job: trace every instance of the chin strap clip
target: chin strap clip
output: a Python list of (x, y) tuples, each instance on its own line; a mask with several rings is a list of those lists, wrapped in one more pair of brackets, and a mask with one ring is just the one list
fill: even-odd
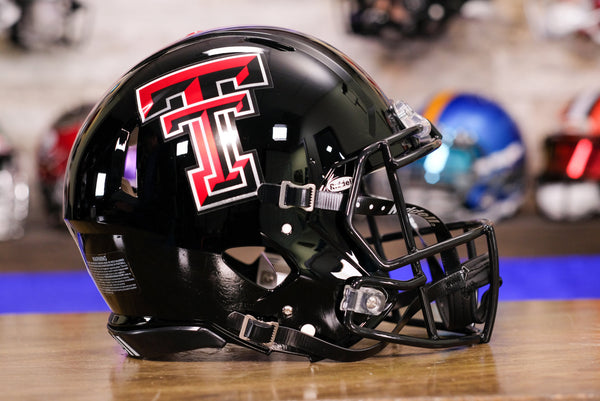
[[(322, 210), (339, 211), (347, 198), (347, 195), (341, 192), (332, 192), (317, 190), (316, 185), (311, 183), (303, 185), (298, 185), (288, 181), (283, 181), (279, 184), (264, 183), (259, 187), (258, 196), (261, 201), (267, 203), (275, 204), (282, 209), (298, 208), (308, 212), (312, 212), (316, 209)], [(397, 213), (393, 200), (369, 196), (358, 196), (355, 206), (355, 213), (369, 215), (384, 215)]]
[(259, 320), (250, 315), (246, 314), (243, 318), (238, 336), (241, 340), (256, 342), (268, 348), (272, 347), (275, 341), (279, 327), (279, 322), (267, 322)]
[(297, 185), (289, 181), (282, 181), (280, 188), (278, 204), (280, 208), (285, 209), (295, 207), (300, 208), (308, 212), (313, 212), (315, 205), (316, 192), (317, 192), (315, 184)]
[(365, 348), (359, 349), (346, 348), (320, 339), (315, 336), (309, 335), (290, 327), (281, 326), (276, 322), (261, 321), (247, 314), (246, 315), (234, 311), (229, 314), (227, 321), (229, 327), (234, 333), (238, 333), (237, 338), (252, 344), (257, 350), (268, 354), (273, 351), (277, 351), (306, 356), (313, 362), (325, 358), (342, 361), (357, 361), (375, 354), (385, 347), (385, 343), (380, 342)]

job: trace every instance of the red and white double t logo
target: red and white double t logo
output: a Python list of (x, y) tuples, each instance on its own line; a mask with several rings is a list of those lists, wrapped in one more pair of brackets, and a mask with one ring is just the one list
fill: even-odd
[(142, 86), (136, 91), (138, 111), (143, 123), (159, 117), (163, 136), (166, 141), (186, 135), (189, 139), (198, 165), (188, 169), (187, 174), (198, 212), (202, 212), (222, 205), (256, 196), (262, 177), (256, 151), (242, 149), (235, 121), (239, 118), (258, 114), (251, 89), (270, 86), (269, 75), (261, 55), (257, 53), (243, 53), (211, 60), (175, 71)]

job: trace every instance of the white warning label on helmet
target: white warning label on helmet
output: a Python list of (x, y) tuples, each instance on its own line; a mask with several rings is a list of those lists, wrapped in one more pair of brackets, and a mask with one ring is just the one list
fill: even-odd
[(86, 255), (86, 260), (88, 269), (94, 280), (99, 290), (103, 293), (113, 293), (134, 290), (138, 288), (137, 284), (123, 253), (121, 252), (114, 252), (110, 253), (93, 255)]

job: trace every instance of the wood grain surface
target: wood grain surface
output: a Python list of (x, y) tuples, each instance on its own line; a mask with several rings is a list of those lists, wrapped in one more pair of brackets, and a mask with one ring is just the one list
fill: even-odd
[(572, 399), (600, 399), (600, 300), (581, 301), (521, 302), (501, 302), (495, 333), (490, 344), (450, 350), (431, 350), (392, 345), (377, 356), (356, 363), (314, 362), (277, 353), (270, 357), (233, 346), (216, 351), (197, 351), (179, 354), (170, 360), (154, 361), (130, 359), (105, 331), (106, 314), (0, 315), (0, 400), (285, 400), (292, 399), (315, 400), (376, 400), (408, 398), (440, 400), (475, 399), (511, 400)]

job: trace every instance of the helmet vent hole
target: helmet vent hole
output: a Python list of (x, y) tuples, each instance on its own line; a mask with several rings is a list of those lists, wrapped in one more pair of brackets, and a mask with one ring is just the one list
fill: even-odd
[(253, 283), (262, 288), (271, 289), (275, 288), (281, 284), (291, 273), (291, 269), (283, 257), (277, 253), (268, 251), (264, 247), (252, 246), (244, 247), (231, 248), (225, 251), (223, 258), (227, 265), (239, 274)]

